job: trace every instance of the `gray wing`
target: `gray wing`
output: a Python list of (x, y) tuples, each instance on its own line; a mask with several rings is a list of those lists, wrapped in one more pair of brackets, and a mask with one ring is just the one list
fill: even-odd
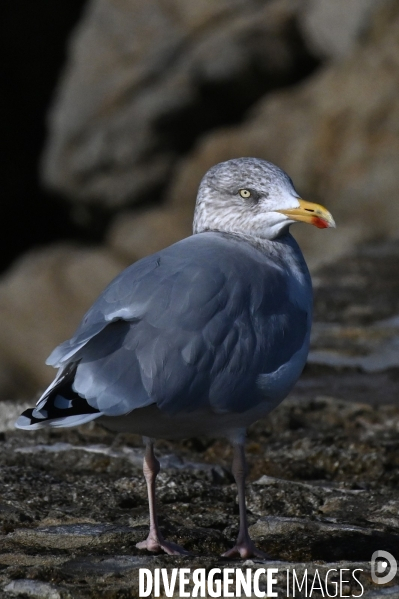
[(221, 235), (206, 233), (191, 237), (129, 267), (111, 283), (87, 313), (73, 338), (55, 349), (47, 363), (58, 366), (78, 362), (73, 389), (87, 400), (88, 404), (108, 415), (120, 415), (152, 403), (169, 413), (194, 410), (208, 406), (217, 411), (245, 411), (262, 400), (256, 382), (259, 374), (274, 371), (302, 347), (309, 328), (309, 313), (289, 299), (287, 274), (247, 243)]

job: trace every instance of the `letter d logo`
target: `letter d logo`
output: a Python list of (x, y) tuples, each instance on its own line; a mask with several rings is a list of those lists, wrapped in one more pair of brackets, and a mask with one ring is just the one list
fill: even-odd
[[(395, 576), (397, 572), (397, 563), (394, 557), (390, 552), (379, 550), (374, 552), (371, 558), (371, 577), (374, 583), (381, 585), (390, 582)], [(387, 572), (385, 575), (381, 575)]]

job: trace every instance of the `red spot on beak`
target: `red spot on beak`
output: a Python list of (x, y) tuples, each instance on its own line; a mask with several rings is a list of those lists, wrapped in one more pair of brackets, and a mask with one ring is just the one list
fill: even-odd
[(328, 223), (324, 220), (316, 216), (315, 216), (310, 220), (312, 220), (312, 224), (318, 228), (322, 228), (321, 229), (330, 227), (329, 226)]

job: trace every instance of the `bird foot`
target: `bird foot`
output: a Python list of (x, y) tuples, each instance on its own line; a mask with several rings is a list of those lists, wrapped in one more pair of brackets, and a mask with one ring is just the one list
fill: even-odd
[(252, 557), (256, 557), (271, 560), (272, 558), (267, 554), (257, 549), (251, 539), (247, 539), (241, 542), (237, 541), (237, 542), (233, 548), (225, 552), (222, 557), (228, 558), (235, 557), (240, 557), (246, 559)]
[(167, 541), (161, 537), (150, 535), (143, 541), (136, 544), (137, 549), (145, 549), (152, 552), (159, 552), (163, 551), (169, 555), (190, 555), (190, 553), (182, 547), (172, 542)]

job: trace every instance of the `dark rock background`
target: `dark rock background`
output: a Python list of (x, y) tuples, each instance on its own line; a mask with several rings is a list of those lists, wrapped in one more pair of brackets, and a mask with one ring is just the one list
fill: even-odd
[[(134, 549), (147, 524), (145, 491), (141, 472), (141, 443), (137, 437), (111, 436), (95, 426), (70, 431), (27, 433), (12, 431), (12, 420), (54, 376), (44, 361), (54, 345), (68, 337), (98, 293), (125, 265), (189, 234), (197, 185), (207, 167), (234, 156), (255, 155), (271, 160), (287, 170), (303, 197), (326, 204), (338, 221), (337, 231), (316, 231), (299, 225), (294, 229), (313, 272), (315, 292), (315, 322), (308, 365), (289, 400), (249, 432), (248, 450), (251, 469), (248, 504), (253, 533), (260, 547), (299, 570), (340, 566), (364, 567), (363, 583), (370, 597), (386, 596), (371, 585), (369, 560), (374, 549), (385, 549), (399, 557), (398, 491), (399, 365), (398, 189), (399, 0), (254, 0), (188, 1), (76, 0), (61, 4), (42, 0), (33, 3), (3, 2), (2, 37), (6, 82), (3, 97), (9, 104), (2, 123), (5, 150), (2, 164), (3, 222), (0, 291), (0, 523), (0, 597), (137, 597), (137, 568), (182, 564), (206, 568), (222, 563), (215, 557), (232, 543), (238, 524), (235, 491), (229, 471), (230, 450), (225, 442), (197, 438), (180, 444), (158, 443), (163, 462), (159, 494), (164, 530), (198, 556), (192, 560), (147, 556)], [(398, 596), (399, 579), (393, 580), (391, 596)]]
[(398, 174), (399, 4), (397, 0), (266, 0), (139, 2), (128, 0), (74, 0), (58, 10), (53, 3), (40, 0), (34, 5), (5, 1), (2, 24), (9, 119), (3, 119), (6, 156), (1, 165), (5, 229), (1, 237), (3, 277), (0, 282), (0, 396), (10, 398), (36, 393), (53, 375), (42, 363), (55, 344), (68, 337), (100, 290), (125, 265), (189, 234), (197, 186), (206, 169), (216, 162), (238, 155), (255, 155), (274, 161), (289, 172), (302, 196), (326, 204), (338, 222), (337, 231), (310, 231), (302, 225), (294, 228), (312, 270), (350, 251), (364, 240), (396, 237), (399, 223)]
[(79, 19), (85, 0), (71, 0), (66, 3), (55, 3), (50, 0), (37, 0), (33, 3), (22, 0), (4, 0), (1, 4), (0, 34), (3, 117), (1, 121), (2, 158), (0, 163), (2, 200), (2, 234), (0, 238), (0, 271), (6, 270), (14, 258), (32, 246), (68, 237), (76, 237), (79, 233), (72, 221), (68, 221), (68, 211), (59, 195), (44, 189), (39, 180), (38, 161), (46, 135), (45, 115), (50, 105), (61, 68), (65, 62), (67, 52), (66, 43), (71, 30)]

